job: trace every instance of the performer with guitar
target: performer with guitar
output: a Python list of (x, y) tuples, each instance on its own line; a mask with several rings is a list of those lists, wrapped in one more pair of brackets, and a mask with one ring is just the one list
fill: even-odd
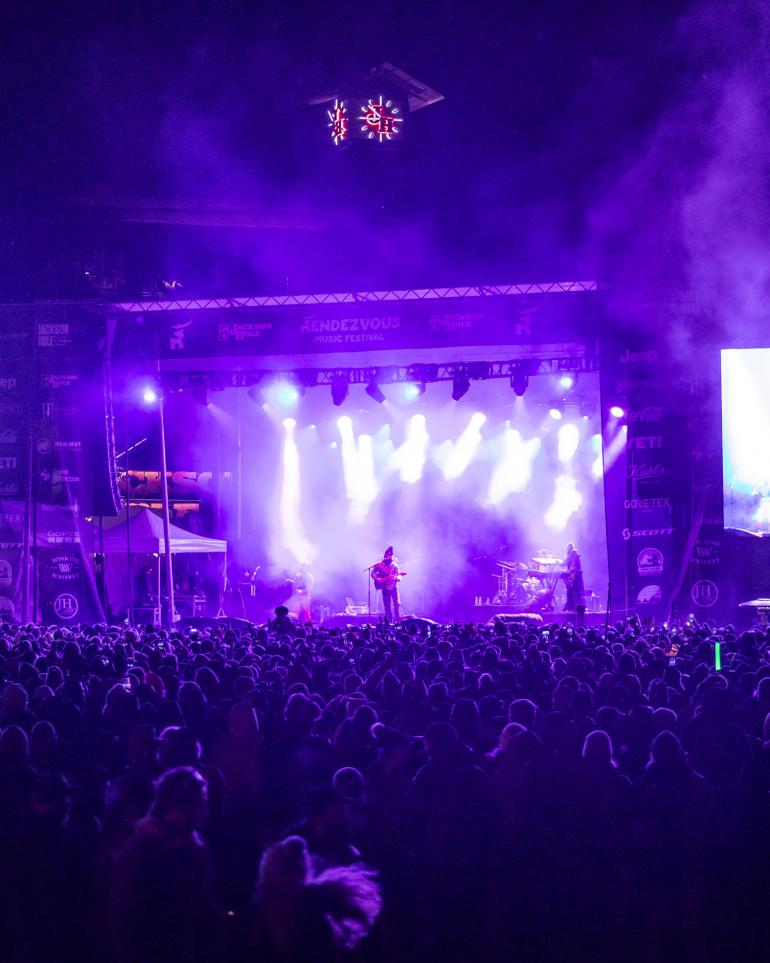
[(386, 550), (382, 560), (372, 567), (371, 576), (377, 589), (382, 590), (386, 618), (388, 622), (393, 621), (393, 616), (397, 622), (400, 617), (400, 602), (398, 586), (401, 577), (408, 574), (400, 571), (397, 559), (394, 556), (394, 548), (390, 545)]

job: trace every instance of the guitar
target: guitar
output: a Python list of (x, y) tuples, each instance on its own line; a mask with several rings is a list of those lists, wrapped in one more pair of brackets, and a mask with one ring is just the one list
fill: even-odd
[(376, 590), (382, 590), (389, 579), (394, 578), (398, 581), (402, 577), (406, 576), (408, 573), (404, 572), (388, 573), (386, 574), (380, 571), (376, 567), (371, 571), (371, 576), (374, 582)]

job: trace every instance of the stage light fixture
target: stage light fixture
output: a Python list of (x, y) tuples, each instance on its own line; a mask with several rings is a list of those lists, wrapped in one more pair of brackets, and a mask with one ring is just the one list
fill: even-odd
[(319, 372), (315, 369), (300, 369), (295, 372), (296, 380), (301, 394), (304, 395), (304, 389), (307, 387), (313, 387), (317, 385), (319, 380)]
[(558, 408), (552, 407), (549, 412), (550, 417), (554, 420), (558, 421), (562, 419), (562, 412)]
[(428, 382), (436, 381), (438, 378), (439, 368), (438, 364), (415, 363), (409, 366), (407, 370), (407, 376), (412, 382), (424, 384)]
[(150, 405), (156, 403), (159, 399), (159, 394), (157, 388), (152, 385), (147, 385), (143, 388), (142, 395), (142, 399), (145, 404)]
[(559, 387), (563, 390), (567, 391), (573, 388), (576, 383), (576, 375), (567, 371), (559, 377)]
[(282, 377), (262, 385), (261, 396), (272, 406), (286, 408), (293, 407), (299, 402), (301, 394), (301, 390), (299, 386), (293, 382)]
[(511, 378), (511, 386), (514, 392), (517, 397), (522, 397), (528, 388), (529, 382), (529, 376), (525, 373), (521, 371), (516, 371)]
[(458, 401), (468, 392), (470, 385), (469, 379), (464, 375), (459, 375), (459, 374), (454, 377), (453, 382), (452, 397), (454, 401)]
[(346, 382), (336, 381), (331, 384), (331, 392), (333, 404), (338, 407), (342, 405), (347, 398), (349, 393), (349, 386)]
[(610, 415), (614, 418), (619, 419), (624, 417), (625, 413), (624, 409), (617, 405), (613, 405), (610, 409)]
[(425, 393), (426, 386), (424, 382), (415, 382), (413, 383), (409, 383), (404, 386), (404, 397), (408, 400), (413, 400)]
[(365, 390), (367, 395), (380, 405), (386, 400), (384, 394), (379, 385), (374, 382), (368, 384)]

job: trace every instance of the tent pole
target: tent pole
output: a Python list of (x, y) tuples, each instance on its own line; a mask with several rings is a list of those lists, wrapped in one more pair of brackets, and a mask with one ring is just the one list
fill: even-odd
[(236, 445), (236, 543), (240, 546), (243, 533), (243, 457), (242, 434), (242, 392), (238, 391), (236, 395), (236, 428), (237, 432)]
[(161, 555), (159, 550), (156, 556), (156, 587), (157, 609), (158, 624), (162, 624), (162, 619), (163, 615), (161, 605), (162, 594), (161, 579)]
[(124, 443), (125, 447), (124, 456), (125, 504), (126, 528), (127, 571), (128, 589), (127, 621), (130, 626), (134, 626), (134, 612), (135, 590), (133, 581), (132, 548), (131, 544), (130, 505), (129, 454), (127, 409), (124, 384), (123, 412), (124, 432)]
[(164, 406), (165, 402), (162, 387), (159, 391), (159, 410), (161, 453), (161, 484), (163, 519), (163, 527), (165, 548), (164, 550), (166, 566), (165, 573), (166, 590), (165, 601), (165, 617), (162, 623), (169, 628), (173, 628), (175, 607), (174, 599), (170, 527), (170, 518), (165, 430)]

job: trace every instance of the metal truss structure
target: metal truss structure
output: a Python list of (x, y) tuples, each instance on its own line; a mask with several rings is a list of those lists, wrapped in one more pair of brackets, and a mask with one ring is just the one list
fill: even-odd
[(305, 388), (323, 385), (430, 383), (457, 379), (480, 380), (511, 378), (518, 376), (552, 375), (569, 372), (574, 374), (596, 372), (600, 366), (599, 358), (594, 356), (533, 358), (494, 362), (476, 361), (468, 363), (419, 363), (404, 365), (294, 369), (285, 371), (261, 369), (218, 371), (164, 371), (161, 376), (164, 387), (170, 391), (197, 390), (223, 390), (229, 387), (246, 388), (279, 380), (286, 380)]
[(580, 281), (540, 282), (493, 285), (458, 286), (384, 291), (310, 294), (302, 295), (289, 294), (240, 298), (221, 298), (135, 301), (115, 303), (111, 305), (112, 312), (118, 314), (249, 308), (301, 307), (305, 306), (434, 300), (444, 300), (594, 292), (600, 290), (598, 281), (585, 280)]

